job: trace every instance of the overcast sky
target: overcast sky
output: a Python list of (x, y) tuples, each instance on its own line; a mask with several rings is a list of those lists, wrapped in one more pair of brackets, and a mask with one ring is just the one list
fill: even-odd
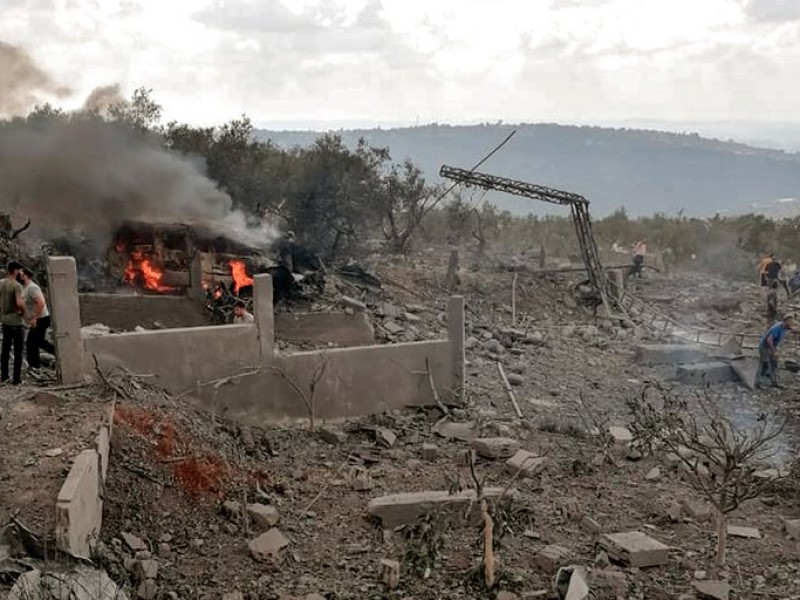
[(428, 122), (525, 121), (597, 122), (616, 120), (742, 120), (797, 121), (797, 97), (800, 86), (800, 0), (130, 0), (0, 0), (0, 41), (22, 46), (56, 81), (74, 90), (74, 96), (57, 102), (78, 107), (93, 87), (118, 82), (129, 92), (137, 86), (152, 87), (167, 116), (197, 123), (215, 123), (246, 113), (259, 123), (334, 126)]

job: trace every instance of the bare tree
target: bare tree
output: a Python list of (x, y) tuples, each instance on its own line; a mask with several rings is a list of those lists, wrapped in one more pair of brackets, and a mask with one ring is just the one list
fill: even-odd
[(313, 432), (316, 428), (316, 394), (317, 388), (324, 376), (328, 366), (329, 362), (328, 358), (323, 354), (314, 367), (309, 376), (307, 385), (305, 389), (299, 385), (297, 381), (291, 377), (283, 370), (277, 367), (272, 367), (271, 371), (285, 381), (289, 385), (302, 401), (306, 409), (309, 420), (309, 429)]
[(650, 449), (660, 447), (676, 455), (688, 474), (688, 483), (711, 503), (716, 512), (717, 530), (716, 567), (724, 567), (726, 563), (727, 531), (727, 519), (743, 502), (761, 496), (765, 482), (753, 476), (755, 463), (771, 456), (772, 443), (782, 432), (786, 420), (776, 415), (761, 415), (750, 429), (745, 429), (735, 424), (723, 414), (707, 392), (698, 397), (697, 415), (686, 400), (676, 398), (670, 391), (658, 385), (645, 386), (640, 398), (630, 399), (627, 404), (633, 418), (631, 428), (634, 439)]
[(381, 201), (382, 211), (382, 231), (389, 247), (394, 252), (403, 253), (407, 251), (412, 236), (419, 227), (424, 217), (441, 202), (444, 196), (435, 189), (427, 186), (419, 168), (407, 159), (400, 168), (395, 164), (383, 181)]

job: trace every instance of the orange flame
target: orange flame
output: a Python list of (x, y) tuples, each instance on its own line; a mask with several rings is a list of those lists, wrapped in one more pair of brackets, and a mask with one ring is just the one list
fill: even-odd
[(228, 264), (230, 265), (234, 286), (234, 293), (238, 294), (240, 289), (248, 286), (252, 286), (254, 282), (253, 278), (247, 275), (245, 263), (241, 260), (233, 260)]
[(124, 280), (131, 285), (141, 284), (147, 289), (163, 292), (173, 291), (173, 288), (166, 286), (162, 284), (163, 272), (157, 267), (139, 251), (134, 251), (131, 255), (130, 260), (124, 271)]

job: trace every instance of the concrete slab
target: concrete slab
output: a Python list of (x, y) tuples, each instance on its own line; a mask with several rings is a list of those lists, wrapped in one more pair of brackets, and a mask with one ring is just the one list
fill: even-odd
[(513, 473), (520, 471), (522, 475), (529, 477), (533, 477), (542, 471), (546, 463), (546, 458), (525, 450), (520, 450), (506, 462), (508, 470)]
[(663, 565), (669, 563), (669, 547), (662, 543), (640, 532), (635, 531), (615, 534), (607, 534), (601, 538), (600, 544), (612, 559), (640, 568)]
[(365, 313), (361, 312), (351, 315), (341, 312), (333, 313), (275, 313), (275, 338), (296, 342), (324, 344), (330, 344), (337, 347), (351, 347), (375, 344), (374, 330), (370, 321)]
[(102, 510), (100, 461), (98, 453), (92, 449), (86, 449), (78, 455), (58, 495), (56, 505), (56, 543), (59, 549), (82, 558), (90, 558), (90, 541), (99, 537), (102, 521)]
[(729, 363), (719, 362), (706, 362), (679, 366), (677, 372), (678, 380), (683, 383), (695, 385), (734, 382), (740, 380)]
[(731, 589), (731, 587), (727, 581), (719, 580), (704, 580), (700, 581), (694, 581), (692, 585), (698, 597), (705, 600), (728, 600)]
[(563, 546), (557, 545), (548, 545), (537, 552), (534, 556), (533, 561), (534, 565), (545, 572), (549, 575), (554, 574), (559, 568), (570, 560), (571, 552)]
[(655, 365), (660, 364), (669, 364), (673, 365), (688, 364), (705, 361), (708, 357), (708, 353), (703, 347), (695, 345), (681, 344), (643, 344), (636, 346), (634, 352), (635, 361), (645, 364)]
[(733, 525), (728, 525), (727, 528), (728, 535), (732, 537), (737, 537), (749, 539), (761, 539), (760, 531), (756, 528)]
[[(385, 496), (373, 499), (369, 502), (368, 509), (369, 514), (381, 520), (384, 528), (393, 528), (401, 525), (412, 524), (425, 514), (453, 511), (462, 511), (471, 504), (474, 511), (479, 510), (474, 489), (451, 494), (447, 491), (434, 491), (403, 493)], [(500, 498), (505, 488), (491, 487), (484, 490), (485, 497), (489, 499)]]
[(520, 444), (517, 440), (510, 438), (499, 437), (497, 438), (478, 438), (472, 441), (472, 447), (480, 457), (491, 459), (510, 458), (520, 449)]
[(737, 360), (735, 360), (730, 363), (731, 367), (743, 385), (745, 385), (749, 390), (754, 390), (757, 382), (757, 376), (760, 366), (759, 360), (754, 357), (747, 357)]

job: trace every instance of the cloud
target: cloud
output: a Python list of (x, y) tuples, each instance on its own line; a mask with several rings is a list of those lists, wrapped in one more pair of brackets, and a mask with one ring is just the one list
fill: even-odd
[(757, 22), (771, 22), (776, 23), (797, 21), (800, 20), (800, 1), (796, 0), (744, 0), (743, 6), (745, 13), (750, 20)]

